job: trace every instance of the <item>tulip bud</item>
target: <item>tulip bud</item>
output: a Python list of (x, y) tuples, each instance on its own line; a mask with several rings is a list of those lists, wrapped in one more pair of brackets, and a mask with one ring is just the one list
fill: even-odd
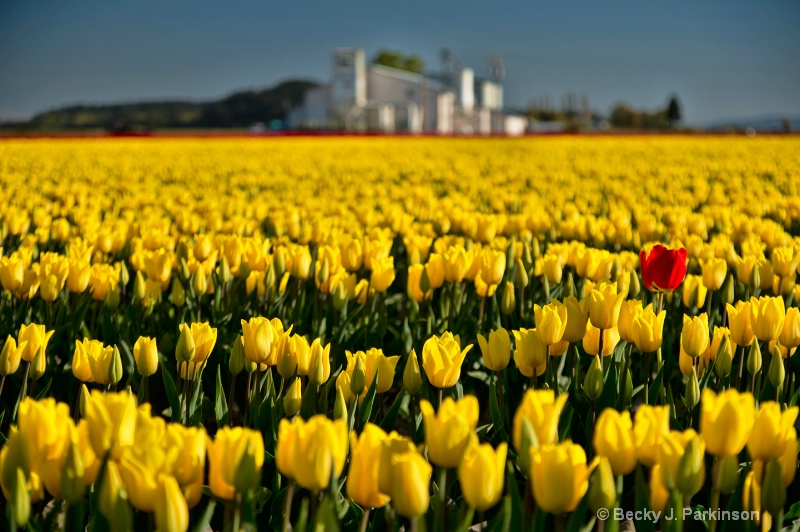
[(45, 277), (45, 279), (41, 282), (39, 292), (43, 300), (49, 302), (54, 302), (58, 297), (60, 293), (61, 287), (56, 276), (51, 274)]
[(588, 496), (589, 506), (593, 512), (597, 513), (600, 509), (610, 509), (615, 506), (616, 498), (616, 482), (608, 458), (601, 456), (596, 466), (589, 479)]
[(86, 413), (87, 405), (91, 399), (90, 394), (86, 385), (87, 384), (81, 384), (79, 405), (81, 417), (85, 417)]
[(322, 260), (321, 265), (316, 277), (316, 281), (318, 286), (323, 285), (327, 281), (329, 276), (330, 270), (329, 262), (327, 258)]
[(522, 428), (521, 441), (518, 457), (518, 463), (523, 472), (529, 477), (531, 476), (530, 467), (530, 452), (531, 446), (538, 447), (538, 441), (530, 419), (528, 417), (524, 417), (522, 421)]
[(185, 362), (187, 362), (193, 359), (195, 354), (195, 343), (188, 324), (184, 324), (181, 328), (181, 330), (176, 350), (176, 358), (179, 364)]
[(774, 516), (778, 516), (782, 512), (786, 502), (787, 494), (783, 479), (783, 472), (784, 466), (780, 459), (772, 457), (766, 465), (762, 483), (761, 504), (762, 509)]
[[(785, 370), (782, 356), (777, 345), (775, 345), (771, 352), (771, 358), (768, 373), (768, 377), (771, 383), (776, 390), (782, 387), (785, 377)], [(754, 341), (755, 344), (758, 341)]]
[(423, 294), (423, 298), (431, 289), (431, 285), (429, 276), (427, 268), (422, 268), (419, 283), (420, 292)]
[(638, 274), (634, 271), (629, 272), (630, 279), (628, 293), (629, 298), (637, 298), (641, 290), (641, 287)]
[(119, 261), (119, 282), (123, 287), (127, 285), (130, 279), (129, 271), (124, 261)]
[(206, 294), (208, 287), (208, 278), (205, 273), (205, 269), (201, 266), (199, 266), (193, 275), (192, 280), (192, 285), (195, 295), (199, 297)]
[(181, 240), (177, 244), (175, 252), (177, 261), (179, 262), (183, 260), (188, 261), (189, 256), (188, 251), (188, 247), (185, 241)]
[(135, 278), (133, 289), (133, 294), (137, 301), (142, 301), (146, 294), (146, 285), (144, 277), (141, 271), (137, 271)]
[(265, 298), (274, 287), (277, 279), (274, 266), (271, 263), (265, 274), (264, 282), (265, 288)]
[(121, 356), (120, 352), (116, 344), (113, 349), (112, 359), (109, 365), (109, 371), (108, 375), (110, 384), (117, 384), (121, 380), (123, 373), (122, 365)]
[(46, 360), (44, 348), (40, 347), (33, 359), (32, 363), (31, 361), (30, 374), (33, 381), (37, 380), (42, 377), (46, 369)]
[(689, 375), (686, 387), (685, 396), (686, 403), (691, 415), (691, 412), (698, 403), (700, 398), (700, 389), (696, 371), (692, 370)]
[(574, 280), (571, 271), (567, 277), (566, 281), (564, 285), (563, 298), (568, 298), (566, 297), (574, 296), (575, 292)]
[(752, 268), (752, 270), (749, 281), (749, 290), (751, 294), (755, 294), (760, 287), (761, 283), (760, 273), (760, 269), (757, 265)]
[(14, 338), (10, 335), (9, 335), (0, 354), (0, 375), (7, 376), (15, 373), (20, 365), (22, 349), (28, 343), (23, 341), (19, 347)]
[[(226, 257), (223, 255), (219, 265), (218, 272), (219, 278), (222, 283), (228, 283), (232, 278), (232, 274), (229, 263)], [(239, 273), (246, 277), (250, 273), (245, 271), (246, 264), (243, 263), (239, 269)]]
[(116, 463), (110, 460), (106, 464), (104, 472), (98, 487), (97, 506), (100, 512), (108, 521), (111, 530), (132, 530), (132, 516), (130, 507), (124, 494), (124, 486), (119, 473)]
[(704, 446), (700, 437), (695, 435), (687, 444), (679, 463), (675, 480), (676, 488), (686, 497), (690, 497), (696, 494), (702, 487), (705, 476), (704, 450)]
[(588, 370), (583, 385), (584, 393), (589, 399), (593, 401), (598, 399), (602, 393), (604, 385), (604, 377), (599, 356), (594, 356), (589, 369)]
[(730, 375), (732, 367), (732, 361), (733, 353), (729, 339), (726, 335), (721, 342), (720, 347), (715, 359), (715, 372), (720, 379)]
[(333, 305), (336, 310), (339, 311), (344, 307), (347, 301), (348, 297), (347, 291), (345, 287), (343, 282), (340, 281), (334, 289), (333, 294)]
[(506, 281), (501, 301), (501, 312), (506, 315), (510, 315), (514, 311), (516, 306), (514, 285), (510, 281)]
[(302, 396), (301, 383), (299, 378), (296, 378), (287, 391), (284, 397), (283, 404), (287, 417), (290, 417), (296, 414), (300, 408), (302, 400)]
[(329, 353), (326, 352), (318, 338), (312, 344), (308, 372), (309, 384), (316, 386), (320, 386), (326, 382), (330, 374), (330, 366)]
[(759, 372), (762, 366), (762, 356), (758, 340), (754, 339), (750, 347), (747, 358), (746, 363), (748, 373), (753, 376)]
[(154, 518), (156, 529), (162, 532), (183, 532), (188, 529), (189, 521), (188, 505), (181, 489), (175, 477), (171, 476), (164, 476), (161, 480), (161, 484), (157, 492), (156, 496)]
[(363, 359), (362, 357), (357, 357), (355, 367), (350, 382), (350, 388), (352, 393), (357, 397), (362, 394), (366, 387), (366, 372)]
[(515, 268), (514, 283), (517, 288), (524, 288), (528, 286), (529, 282), (529, 277), (527, 273), (524, 265), (521, 259), (516, 259), (515, 264)]
[(723, 305), (728, 304), (732, 304), (735, 300), (733, 275), (730, 272), (727, 276), (725, 281), (720, 289), (720, 293)]
[(172, 303), (178, 307), (182, 307), (185, 302), (185, 291), (180, 281), (177, 277), (173, 280), (172, 284), (171, 299)]
[[(259, 451), (257, 441), (253, 438), (247, 438), (247, 444), (237, 465), (234, 474), (233, 485), (238, 493), (246, 493), (258, 487), (261, 481), (261, 465), (263, 462), (263, 445), (260, 451), (261, 455), (260, 459), (255, 455)], [(261, 438), (260, 433), (257, 438)], [(295, 382), (299, 382), (298, 378)]]
[(188, 263), (186, 259), (181, 259), (180, 264), (180, 269), (181, 275), (183, 280), (189, 280), (191, 276), (191, 272), (189, 268)]
[[(522, 259), (526, 271), (531, 271), (534, 265), (534, 258), (531, 252), (531, 248), (526, 241), (523, 246), (523, 251), (521, 259)], [(534, 240), (535, 241), (538, 249), (538, 241)]]
[[(530, 246), (530, 256), (534, 259), (538, 259), (541, 255), (540, 246), (539, 242), (537, 238), (532, 238)], [(530, 262), (533, 264), (533, 261)]]
[(120, 303), (120, 296), (118, 288), (116, 286), (112, 286), (106, 295), (105, 303), (112, 311), (117, 309)]
[(23, 527), (27, 524), (30, 517), (30, 494), (24, 472), (21, 468), (17, 468), (16, 473), (13, 477), (12, 485), (8, 487), (9, 489), (9, 498), (7, 502), (11, 508), (7, 509), (14, 514), (14, 522), (17, 527)]
[(67, 451), (62, 473), (60, 486), (61, 498), (65, 500), (68, 504), (73, 504), (83, 498), (85, 492), (86, 486), (84, 479), (85, 471), (81, 452), (76, 442), (69, 440), (67, 444)]
[(545, 304), (549, 304), (550, 300), (550, 287), (549, 282), (546, 276), (542, 276), (542, 286), (541, 288), (543, 296), (544, 302)]
[(409, 355), (403, 374), (403, 387), (409, 394), (414, 395), (419, 391), (422, 383), (421, 378), (421, 374), (415, 350), (412, 349)]
[(516, 249), (516, 240), (513, 236), (511, 240), (510, 240), (506, 250), (506, 265), (510, 265), (515, 263)]
[(717, 479), (718, 487), (721, 493), (728, 495), (734, 493), (739, 483), (739, 462), (738, 455), (731, 455), (733, 456), (721, 457), (716, 460), (713, 466), (712, 472), (713, 478)]
[(258, 368), (259, 367), (258, 363), (251, 361), (250, 360), (245, 358), (244, 367), (245, 371), (250, 374), (254, 373)]
[(287, 270), (286, 265), (286, 250), (283, 248), (277, 248), (273, 256), (273, 264), (276, 278), (282, 278), (284, 274)]
[(333, 420), (342, 419), (347, 419), (348, 415), (347, 407), (345, 399), (343, 393), (342, 388), (336, 386), (336, 396), (333, 413)]
[(238, 375), (244, 368), (245, 360), (242, 336), (238, 335), (234, 342), (232, 347), (228, 365), (230, 373), (234, 376)]

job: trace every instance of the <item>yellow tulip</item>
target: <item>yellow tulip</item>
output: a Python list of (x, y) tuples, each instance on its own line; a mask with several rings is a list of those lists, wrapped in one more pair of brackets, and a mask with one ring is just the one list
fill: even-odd
[(567, 323), (561, 340), (571, 343), (582, 340), (586, 333), (586, 325), (589, 319), (588, 310), (588, 298), (578, 301), (574, 296), (570, 295), (564, 299), (563, 303), (567, 310)]
[(513, 421), (513, 443), (516, 450), (521, 451), (522, 439), (522, 426), (524, 418), (529, 420), (537, 441), (533, 443), (535, 447), (558, 442), (558, 427), (559, 419), (567, 400), (567, 395), (563, 394), (556, 397), (553, 390), (535, 390), (529, 389), (525, 393), (521, 402), (515, 413)]
[(535, 374), (540, 374), (539, 368), (545, 366), (547, 357), (546, 347), (536, 329), (522, 329), (513, 331), (516, 341), (516, 346), (514, 354), (514, 360), (523, 375), (531, 377)]
[(588, 488), (588, 480), (594, 465), (587, 465), (585, 452), (582, 447), (569, 441), (558, 444), (549, 444), (539, 448), (530, 447), (530, 455), (532, 486), (533, 494), (537, 507), (549, 513), (557, 515), (573, 511), (585, 494)]
[(685, 314), (683, 317), (683, 327), (681, 333), (681, 345), (688, 356), (694, 359), (702, 355), (706, 350), (710, 342), (708, 323), (708, 317), (706, 313), (691, 318)]
[(18, 345), (15, 339), (10, 334), (7, 338), (0, 355), (0, 375), (7, 376), (15, 373), (19, 367), (21, 359), (22, 352), (24, 352), (27, 343), (23, 341)]
[(509, 364), (511, 347), (508, 332), (503, 328), (489, 332), (488, 342), (480, 333), (477, 337), (486, 368), (493, 371), (499, 371), (505, 368)]
[(368, 423), (358, 437), (353, 431), (350, 436), (351, 459), (346, 482), (346, 489), (348, 497), (360, 506), (368, 508), (379, 508), (385, 506), (389, 500), (389, 496), (379, 491), (379, 479), (383, 442), (387, 436), (385, 432), (376, 425)]
[(487, 286), (498, 285), (502, 279), (505, 272), (506, 264), (506, 254), (503, 252), (484, 248), (481, 257), (481, 261), (480, 278)]
[[(415, 300), (416, 302), (421, 303), (431, 297), (432, 291), (430, 288), (423, 293), (420, 283), (425, 267), (420, 264), (415, 264), (408, 267), (407, 295)], [(429, 281), (428, 287), (431, 286)]]
[(743, 449), (753, 428), (755, 409), (754, 396), (749, 393), (741, 393), (733, 389), (726, 390), (718, 395), (707, 388), (702, 391), (700, 421), (701, 434), (705, 442), (706, 449), (710, 454), (720, 457), (724, 457), (736, 455)]
[(608, 282), (601, 282), (592, 289), (588, 297), (588, 310), (590, 320), (593, 326), (600, 329), (610, 329), (617, 326), (622, 303), (625, 293), (617, 293), (616, 285)]
[(267, 318), (261, 317), (252, 317), (249, 321), (241, 320), (242, 336), (245, 357), (246, 359), (259, 364), (264, 363), (268, 363), (271, 355), (273, 342), (277, 342), (280, 338), (277, 338), (270, 322)]
[(619, 412), (611, 408), (607, 408), (600, 415), (596, 422), (593, 434), (593, 443), (597, 455), (607, 457), (615, 475), (626, 475), (633, 470), (637, 462), (637, 457), (633, 435), (633, 428), (629, 412)]
[(387, 258), (373, 259), (372, 262), (372, 269), (370, 283), (370, 288), (378, 292), (385, 292), (395, 279), (394, 257), (385, 257)]
[(462, 350), (460, 346), (460, 340), (458, 335), (453, 336), (450, 332), (446, 332), (440, 337), (435, 335), (426, 341), (423, 347), (422, 357), (423, 367), (430, 383), (439, 388), (448, 388), (454, 385), (459, 380), (462, 365), (465, 357), (473, 345), (471, 344)]
[(461, 246), (452, 246), (443, 254), (444, 264), (443, 262), (445, 278), (449, 283), (460, 283), (465, 277), (472, 262), (470, 254)]
[(320, 339), (316, 338), (312, 344), (310, 350), (309, 372), (308, 373), (310, 385), (318, 386), (325, 383), (330, 376), (330, 344), (322, 345)]
[(332, 421), (322, 415), (314, 415), (307, 422), (297, 416), (292, 422), (282, 419), (279, 426), (275, 457), (278, 470), (284, 475), (295, 480), (299, 485), (314, 492), (318, 492), (328, 487), (333, 472), (339, 478), (344, 467), (348, 444), (348, 428), (345, 420), (340, 419)]
[(85, 406), (85, 418), (90, 442), (96, 456), (103, 457), (110, 448), (111, 457), (116, 460), (120, 458), (124, 448), (134, 444), (136, 424), (136, 399), (130, 392), (108, 393), (103, 393), (97, 390), (91, 390), (90, 399)]
[(187, 504), (182, 492), (174, 477), (164, 475), (160, 475), (160, 486), (156, 497), (155, 512), (155, 522), (157, 529), (161, 532), (184, 532), (188, 529), (189, 521), (189, 517)]
[(693, 308), (697, 309), (702, 308), (706, 299), (708, 289), (703, 282), (703, 277), (689, 274), (686, 277), (683, 283), (682, 293), (684, 305), (689, 308)]
[(772, 458), (779, 458), (784, 454), (786, 440), (796, 439), (796, 433), (794, 425), (798, 415), (798, 406), (791, 407), (782, 412), (779, 404), (773, 401), (768, 401), (760, 404), (759, 408), (755, 414), (752, 430), (747, 441), (748, 454), (755, 460), (767, 462)]
[[(458, 468), (458, 477), (463, 495), (468, 504), (479, 511), (484, 511), (495, 505), (503, 494), (507, 449), (507, 444), (503, 442), (498, 445), (496, 450), (489, 444), (474, 444), (468, 447)], [(480, 478), (480, 482), (475, 481)]]
[(659, 463), (661, 467), (662, 481), (665, 487), (670, 490), (679, 490), (684, 497), (691, 497), (699, 491), (705, 481), (705, 465), (704, 460), (705, 444), (702, 438), (692, 429), (688, 429), (682, 432), (672, 430), (662, 438), (660, 449)]
[(588, 354), (597, 355), (599, 350), (599, 345), (600, 335), (603, 334), (603, 357), (611, 356), (621, 337), (618, 330), (615, 326), (614, 328), (601, 330), (595, 327), (589, 322), (587, 325), (587, 331), (582, 342), (584, 349)]
[(712, 257), (707, 260), (700, 260), (703, 276), (703, 284), (708, 290), (715, 291), (720, 289), (724, 281), (727, 274), (727, 262), (721, 258)]
[(774, 274), (780, 277), (788, 277), (797, 271), (800, 260), (800, 247), (779, 246), (772, 249), (771, 256), (771, 264)]
[(21, 345), (25, 341), (25, 347), (21, 354), (21, 359), (31, 363), (39, 350), (46, 351), (48, 343), (55, 331), (46, 331), (45, 325), (32, 324), (28, 325), (22, 324), (20, 328), (18, 336), (18, 341)]
[(790, 350), (800, 346), (800, 310), (796, 307), (791, 307), (786, 310), (784, 325), (779, 337), (780, 345)]
[(751, 296), (750, 303), (750, 316), (753, 332), (756, 338), (763, 341), (770, 341), (779, 337), (783, 329), (786, 311), (783, 298), (781, 296), (775, 297), (765, 297), (757, 299)]
[(139, 374), (146, 377), (154, 374), (157, 369), (158, 363), (158, 355), (156, 339), (148, 337), (139, 337), (134, 345), (133, 352), (134, 357)]
[(558, 301), (555, 301), (543, 307), (534, 304), (534, 310), (536, 325), (536, 329), (542, 341), (546, 345), (552, 345), (560, 342), (564, 334), (567, 324), (567, 310), (564, 304)]
[(657, 316), (653, 313), (652, 303), (642, 310), (637, 311), (633, 321), (632, 328), (633, 341), (638, 349), (645, 353), (657, 351), (661, 347), (663, 339), (662, 335), (666, 312), (662, 309)]
[(429, 463), (416, 450), (391, 454), (387, 468), (387, 475), (390, 487), (387, 494), (391, 497), (393, 507), (399, 515), (410, 518), (414, 518), (423, 515), (428, 508), (430, 499), (429, 489), (432, 469)]
[(624, 300), (621, 306), (618, 323), (618, 328), (621, 339), (631, 344), (635, 342), (633, 334), (633, 323), (636, 312), (642, 310), (642, 301), (637, 299), (631, 300)]
[(636, 411), (633, 429), (634, 444), (638, 461), (651, 468), (657, 462), (662, 439), (669, 431), (669, 421), (670, 417), (669, 406), (659, 406), (641, 405)]
[(203, 323), (192, 323), (191, 325), (184, 323), (180, 324), (180, 328), (182, 333), (186, 330), (186, 334), (191, 334), (195, 345), (194, 355), (191, 361), (196, 365), (203, 363), (207, 359), (214, 347), (217, 339), (217, 328), (211, 328), (207, 322)]
[(751, 346), (754, 336), (751, 321), (750, 302), (737, 301), (735, 308), (731, 304), (726, 304), (726, 308), (729, 322), (732, 342), (739, 346)]
[(546, 253), (542, 259), (542, 270), (551, 285), (558, 284), (561, 282), (562, 278), (564, 262), (562, 256)]
[(246, 487), (252, 489), (253, 483), (260, 479), (264, 456), (263, 438), (260, 432), (241, 427), (223, 427), (216, 434), (213, 440), (207, 442), (209, 466), (209, 485), (213, 494), (218, 497), (227, 500), (233, 499), (234, 493)]
[(649, 503), (651, 511), (659, 512), (663, 512), (669, 497), (669, 493), (663, 482), (662, 466), (656, 463), (652, 468), (650, 472), (650, 478)]
[(423, 416), (426, 444), (428, 448), (428, 456), (431, 462), (444, 468), (454, 468), (458, 466), (467, 447), (472, 441), (477, 439), (475, 432), (479, 415), (479, 408), (477, 399), (469, 394), (457, 402), (446, 396), (437, 414), (430, 403), (424, 399), (420, 403), (420, 408)]

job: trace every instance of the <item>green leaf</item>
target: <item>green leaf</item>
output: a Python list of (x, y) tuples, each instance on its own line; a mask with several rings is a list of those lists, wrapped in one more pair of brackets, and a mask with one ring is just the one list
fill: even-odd
[(490, 382), (490, 392), (489, 401), (491, 417), (493, 423), (497, 430), (502, 431), (504, 426), (503, 419), (499, 406), (498, 399), (496, 382), (493, 378)]
[(204, 532), (208, 527), (214, 512), (216, 504), (216, 500), (211, 499), (205, 509), (199, 520), (198, 520), (193, 528), (193, 532)]
[(313, 518), (314, 520), (314, 530), (323, 530), (327, 532), (336, 532), (340, 530), (339, 522), (335, 510), (335, 502), (328, 496), (324, 497), (317, 510)]
[(574, 410), (571, 404), (567, 402), (561, 416), (559, 420), (559, 430), (558, 428), (559, 441), (562, 441), (568, 438), (570, 432)]
[(373, 381), (369, 388), (366, 395), (359, 408), (359, 427), (362, 429), (366, 425), (370, 418), (371, 413), (376, 394), (376, 390), (379, 376), (378, 375), (379, 371), (376, 371)]
[(380, 427), (387, 433), (394, 429), (397, 416), (406, 394), (406, 390), (401, 390), (397, 395), (391, 407), (386, 413), (380, 423)]
[(656, 405), (659, 398), (659, 395), (663, 380), (664, 376), (664, 364), (662, 363), (653, 382), (652, 382), (648, 392), (648, 404), (652, 406)]
[(221, 368), (218, 364), (216, 375), (215, 406), (215, 413), (218, 429), (224, 425), (227, 418), (228, 410), (227, 402), (222, 384), (221, 373)]
[(616, 403), (617, 393), (617, 375), (616, 366), (611, 359), (611, 357), (607, 357), (609, 366), (603, 390), (596, 403), (596, 412), (599, 417), (601, 412), (607, 408), (614, 408)]
[(501, 509), (495, 517), (495, 518), (488, 522), (488, 527), (490, 532), (508, 532), (510, 529), (512, 514), (512, 502), (510, 496), (505, 496), (502, 501), (502, 505)]
[(37, 401), (41, 399), (46, 396), (49, 391), (52, 384), (52, 378), (50, 378), (45, 386), (36, 394), (35, 398)]
[(304, 498), (302, 501), (299, 515), (294, 527), (293, 526), (293, 530), (301, 531), (305, 531), (307, 528), (308, 517), (309, 507), (309, 502), (308, 498)]
[(181, 422), (181, 403), (179, 395), (176, 389), (175, 383), (166, 367), (162, 365), (161, 370), (162, 377), (171, 411), (171, 420), (174, 422)]
[(511, 511), (510, 522), (507, 528), (514, 531), (521, 530), (523, 517), (522, 513), (523, 509), (523, 500), (520, 494), (513, 464), (507, 461), (506, 470), (506, 484), (511, 500)]

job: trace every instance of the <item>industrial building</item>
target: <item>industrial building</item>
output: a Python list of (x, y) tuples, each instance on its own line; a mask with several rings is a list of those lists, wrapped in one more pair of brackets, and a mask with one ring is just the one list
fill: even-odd
[(492, 64), (492, 79), (477, 77), (472, 69), (459, 66), (455, 68), (443, 63), (442, 71), (430, 74), (418, 74), (377, 64), (367, 65), (364, 50), (352, 48), (338, 48), (332, 52), (331, 79), (326, 85), (307, 90), (302, 105), (291, 110), (287, 118), (290, 129), (366, 132), (489, 135), (521, 135), (527, 130), (527, 119), (523, 116), (506, 111), (503, 105), (502, 66), (496, 58)]

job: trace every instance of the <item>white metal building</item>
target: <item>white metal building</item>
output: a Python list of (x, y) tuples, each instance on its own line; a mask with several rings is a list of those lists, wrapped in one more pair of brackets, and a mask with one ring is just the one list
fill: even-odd
[(503, 111), (503, 89), (499, 81), (475, 77), (473, 69), (463, 68), (451, 73), (418, 74), (380, 65), (366, 65), (365, 53), (362, 49), (342, 48), (333, 50), (331, 76), (328, 84), (307, 91), (302, 105), (290, 111), (287, 122), (290, 129), (308, 129), (453, 134), (497, 134), (517, 135), (526, 132), (527, 118)]

